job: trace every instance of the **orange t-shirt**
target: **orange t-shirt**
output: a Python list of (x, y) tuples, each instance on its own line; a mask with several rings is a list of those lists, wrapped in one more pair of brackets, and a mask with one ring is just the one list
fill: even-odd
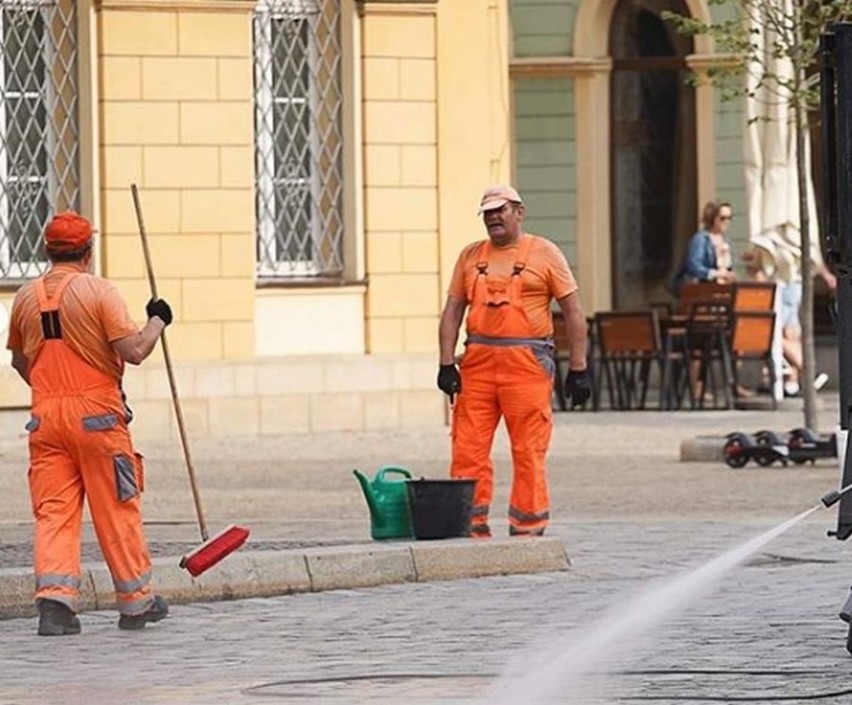
[[(89, 365), (120, 381), (124, 364), (110, 343), (138, 332), (138, 328), (131, 318), (123, 299), (114, 285), (102, 278), (81, 272), (70, 282), (63, 293), (60, 305), (60, 319), (63, 341)], [(12, 309), (7, 349), (23, 351), (31, 367), (44, 342), (37, 294), (33, 282), (27, 282), (17, 292)], [(80, 270), (74, 264), (56, 263), (44, 277), (47, 296), (52, 296), (63, 274)]]
[[(522, 273), (522, 301), (535, 338), (554, 334), (550, 306), (551, 299), (561, 299), (577, 291), (578, 287), (576, 280), (561, 250), (548, 239), (530, 234), (523, 235), (532, 239), (525, 268)], [(485, 241), (479, 241), (468, 246), (461, 252), (455, 266), (448, 292), (454, 298), (467, 301), (467, 293), (478, 274), (476, 267)], [(517, 260), (520, 239), (507, 248), (490, 247), (488, 274), (498, 277), (509, 277)], [(484, 335), (488, 332), (478, 331)]]

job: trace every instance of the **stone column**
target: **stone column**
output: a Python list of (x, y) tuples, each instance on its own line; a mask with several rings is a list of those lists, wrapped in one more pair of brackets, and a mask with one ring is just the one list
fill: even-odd
[(575, 84), (577, 157), (577, 214), (578, 270), (582, 272), (581, 291), (584, 308), (588, 314), (598, 311), (610, 309), (612, 305), (611, 262), (611, 220), (610, 89), (611, 59), (600, 59), (576, 63), (572, 68)]
[[(717, 116), (715, 108), (715, 90), (707, 74), (710, 69), (733, 60), (728, 56), (705, 54), (687, 56), (687, 65), (696, 75), (698, 82), (695, 88), (697, 198), (699, 210), (710, 200), (716, 198), (716, 161), (715, 122)], [(697, 220), (701, 213), (696, 213)]]

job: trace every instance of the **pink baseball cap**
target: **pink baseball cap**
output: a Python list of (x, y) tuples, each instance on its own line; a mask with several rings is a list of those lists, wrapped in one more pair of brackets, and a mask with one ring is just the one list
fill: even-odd
[(513, 187), (506, 185), (498, 184), (488, 187), (484, 192), (480, 203), (479, 214), (489, 210), (500, 208), (508, 202), (523, 204), (521, 197)]

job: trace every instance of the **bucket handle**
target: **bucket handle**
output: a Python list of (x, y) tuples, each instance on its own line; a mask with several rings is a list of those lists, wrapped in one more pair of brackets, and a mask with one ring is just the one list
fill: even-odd
[(409, 479), (413, 476), (411, 474), (407, 469), (391, 466), (385, 466), (379, 470), (375, 478), (374, 482), (381, 482), (385, 480), (385, 475), (392, 474), (396, 474), (401, 475)]

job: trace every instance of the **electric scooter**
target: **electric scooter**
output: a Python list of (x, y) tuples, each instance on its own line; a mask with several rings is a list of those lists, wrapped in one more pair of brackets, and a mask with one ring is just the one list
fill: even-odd
[(760, 467), (767, 467), (776, 462), (786, 465), (788, 460), (789, 452), (787, 444), (774, 432), (767, 430), (762, 430), (753, 435), (739, 431), (728, 434), (723, 449), (724, 460), (729, 467), (737, 469), (744, 467), (752, 458)]

